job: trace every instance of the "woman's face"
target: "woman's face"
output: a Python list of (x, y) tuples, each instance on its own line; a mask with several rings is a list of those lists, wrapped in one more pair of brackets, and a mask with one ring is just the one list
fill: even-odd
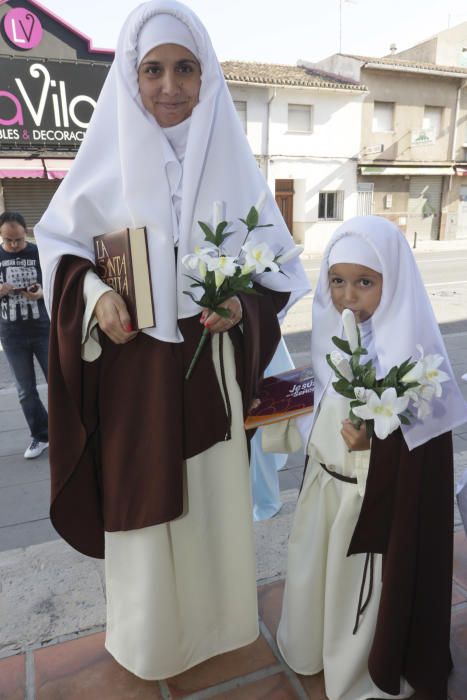
[(169, 127), (180, 123), (190, 116), (194, 107), (198, 103), (201, 84), (201, 70), (199, 62), (193, 54), (186, 48), (175, 44), (164, 44), (150, 50), (144, 57), (138, 69), (138, 81), (141, 98), (144, 106), (155, 118), (161, 127)]

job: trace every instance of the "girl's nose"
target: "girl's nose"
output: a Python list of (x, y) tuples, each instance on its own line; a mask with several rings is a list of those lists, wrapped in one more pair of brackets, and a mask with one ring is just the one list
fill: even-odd
[(344, 294), (345, 300), (349, 302), (354, 301), (356, 297), (355, 291), (352, 285), (348, 284), (345, 287)]

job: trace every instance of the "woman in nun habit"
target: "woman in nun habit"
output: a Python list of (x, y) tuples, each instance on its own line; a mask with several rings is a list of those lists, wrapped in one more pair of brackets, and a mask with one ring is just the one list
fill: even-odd
[[(311, 676), (323, 670), (328, 700), (360, 700), (416, 697), (425, 700), (447, 700), (447, 679), (451, 666), (449, 643), (451, 602), (453, 517), (453, 463), (451, 431), (467, 420), (467, 406), (457, 385), (444, 344), (416, 263), (406, 240), (394, 224), (379, 216), (351, 218), (337, 229), (325, 251), (313, 303), (311, 352), (315, 378), (315, 409), (312, 416), (297, 421), (309, 459), (289, 541), (287, 577), (277, 641), (284, 658), (295, 672)], [(359, 323), (362, 344), (368, 352), (361, 361), (372, 360), (378, 379), (409, 358), (420, 358), (420, 345), (426, 355), (435, 354), (443, 358), (439, 375), (443, 393), (432, 398), (432, 414), (417, 418), (382, 439), (368, 439), (363, 425), (359, 431), (348, 421), (350, 401), (332, 388), (335, 377), (325, 358), (334, 348), (332, 336), (343, 337), (342, 309), (351, 308)]]
[[(251, 643), (258, 635), (255, 569), (247, 447), (243, 422), (258, 382), (280, 338), (277, 316), (308, 291), (308, 281), (297, 257), (283, 265), (284, 275), (265, 272), (254, 279), (260, 295), (240, 295), (224, 302), (230, 317), (210, 316), (185, 294), (191, 282), (179, 262), (205, 240), (197, 221), (212, 222), (213, 201), (224, 202), (225, 217), (236, 232), (228, 240), (229, 254), (238, 255), (246, 233), (239, 221), (267, 188), (247, 143), (206, 30), (192, 11), (174, 0), (152, 0), (134, 10), (123, 26), (112, 65), (76, 161), (35, 230), (41, 256), (45, 294), (52, 318), (50, 362), (50, 458), (52, 473), (51, 519), (55, 527), (71, 545), (90, 556), (105, 557), (107, 596), (107, 648), (119, 663), (145, 680), (171, 677), (210, 657)], [(123, 299), (98, 279), (94, 271), (93, 236), (143, 224), (147, 228), (156, 326), (137, 333), (132, 329)], [(254, 240), (265, 240), (276, 254), (295, 245), (269, 192), (260, 219), (273, 227), (253, 232)], [(183, 379), (204, 327), (206, 322), (212, 332), (190, 380)]]

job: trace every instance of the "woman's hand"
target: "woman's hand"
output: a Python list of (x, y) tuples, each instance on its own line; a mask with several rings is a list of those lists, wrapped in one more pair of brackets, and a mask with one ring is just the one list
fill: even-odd
[(225, 318), (214, 312), (210, 314), (208, 309), (204, 309), (200, 318), (200, 322), (212, 333), (218, 333), (228, 331), (242, 320), (242, 307), (239, 299), (237, 296), (233, 296), (221, 304), (220, 306), (227, 309), (229, 312), (229, 317)]
[(349, 419), (347, 419), (342, 422), (342, 426), (341, 434), (346, 444), (350, 451), (362, 451), (369, 450), (371, 445), (370, 439), (367, 437), (365, 424), (363, 422), (359, 430), (357, 430)]
[(95, 307), (94, 312), (101, 330), (116, 344), (124, 344), (131, 340), (137, 335), (137, 331), (133, 331), (131, 324), (131, 320), (125, 302), (119, 294), (112, 290), (105, 292), (98, 300)]

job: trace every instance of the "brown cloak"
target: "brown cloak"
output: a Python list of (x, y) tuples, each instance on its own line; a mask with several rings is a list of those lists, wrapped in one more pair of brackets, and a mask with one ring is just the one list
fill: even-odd
[[(202, 332), (198, 316), (178, 321), (185, 340), (182, 344), (161, 342), (140, 332), (129, 344), (115, 345), (101, 333), (102, 355), (93, 363), (81, 361), (81, 337), (84, 306), (82, 290), (85, 274), (92, 264), (81, 258), (64, 256), (58, 268), (55, 280), (49, 355), (49, 428), (51, 476), (51, 518), (53, 525), (69, 544), (86, 555), (102, 558), (104, 554), (104, 532), (136, 529), (169, 521), (179, 516), (183, 509), (182, 461), (202, 452), (218, 442), (229, 439), (229, 420), (215, 372), (209, 347), (205, 347), (189, 381), (183, 378)], [(271, 360), (280, 337), (277, 313), (286, 303), (289, 295), (262, 289), (260, 295), (242, 295), (243, 329), (234, 328), (229, 333), (235, 348), (237, 376), (242, 391), (245, 414), (264, 370)]]
[(374, 552), (383, 553), (382, 591), (375, 634), (369, 658), (369, 671), (376, 685), (388, 694), (398, 694), (400, 678), (405, 677), (417, 693), (419, 700), (446, 700), (448, 675), (452, 665), (449, 650), (453, 544), (453, 454), (451, 433), (444, 434), (409, 452), (399, 429), (383, 441), (373, 437), (367, 485), (360, 515), (347, 554)]

